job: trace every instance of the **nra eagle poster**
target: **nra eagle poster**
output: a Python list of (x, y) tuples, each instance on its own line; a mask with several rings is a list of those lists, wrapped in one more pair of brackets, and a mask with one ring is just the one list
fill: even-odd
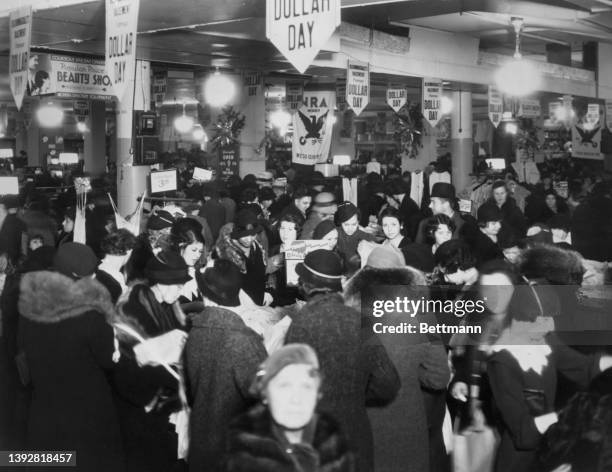
[(497, 128), (501, 121), (503, 113), (503, 98), (501, 92), (494, 86), (488, 85), (488, 115), (490, 120), (496, 128)]
[(349, 60), (347, 67), (346, 96), (346, 100), (348, 107), (352, 109), (358, 117), (365, 108), (369, 102), (370, 94), (370, 89), (369, 64)]
[(407, 88), (388, 88), (386, 92), (386, 97), (387, 103), (396, 113), (406, 104), (407, 100)]
[(335, 91), (313, 91), (304, 93), (304, 101), (302, 105), (293, 116), (292, 162), (297, 164), (310, 165), (326, 162), (328, 157), (331, 143), (333, 123), (332, 117), (334, 112), (335, 102)]
[(429, 78), (423, 78), (423, 102), (422, 111), (423, 115), (432, 127), (436, 126), (441, 118), (441, 101), (443, 85), (441, 79)]
[(14, 99), (17, 109), (20, 110), (27, 90), (34, 85), (34, 75), (29, 71), (33, 68), (30, 59), (31, 26), (32, 24), (32, 10), (31, 6), (27, 6), (11, 11), (9, 17), (9, 36), (10, 47), (9, 56), (9, 75), (10, 89)]
[(128, 83), (135, 78), (136, 47), (139, 6), (139, 0), (106, 0), (106, 70), (111, 79), (113, 90), (118, 100), (122, 101), (126, 92)]
[(328, 41), (341, 22), (341, 0), (266, 0), (266, 36), (291, 64), (302, 74), (306, 71), (321, 49)]
[(585, 128), (585, 123), (572, 126), (572, 157), (587, 159), (595, 159), (602, 160), (603, 156), (601, 153), (601, 127), (598, 123), (595, 127), (587, 126)]

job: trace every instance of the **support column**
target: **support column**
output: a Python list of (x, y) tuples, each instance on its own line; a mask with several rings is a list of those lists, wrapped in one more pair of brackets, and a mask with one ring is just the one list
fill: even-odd
[(28, 166), (35, 167), (46, 167), (46, 162), (43, 163), (40, 146), (41, 142), (40, 129), (35, 113), (32, 113), (32, 118), (26, 131), (27, 137), (27, 146), (26, 150), (28, 155)]
[[(130, 74), (125, 95), (121, 101), (117, 103), (116, 113), (117, 187), (117, 205), (119, 213), (124, 217), (133, 213), (137, 206), (139, 196), (147, 187), (147, 177), (150, 172), (150, 166), (134, 166), (133, 125), (134, 97), (150, 96), (150, 91), (145, 89), (151, 81), (137, 80), (135, 76), (141, 77), (150, 75), (150, 62), (138, 60), (136, 69), (140, 72)], [(146, 106), (141, 101), (140, 106)]]
[(88, 130), (83, 134), (84, 142), (84, 171), (94, 176), (98, 176), (104, 174), (106, 169), (105, 142), (106, 137), (105, 134), (105, 102), (97, 100), (92, 100), (90, 104), (90, 111), (88, 123)]
[(452, 95), (453, 107), (451, 114), (451, 144), (452, 166), (452, 180), (457, 192), (462, 191), (470, 182), (470, 174), (473, 169), (473, 147), (472, 124), (472, 96), (471, 92), (459, 91), (454, 91)]

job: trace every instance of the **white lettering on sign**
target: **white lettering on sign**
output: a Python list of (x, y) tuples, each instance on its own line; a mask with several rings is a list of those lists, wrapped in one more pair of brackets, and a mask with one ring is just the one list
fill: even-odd
[(139, 0), (106, 0), (106, 69), (111, 81), (114, 92), (118, 99), (122, 100), (127, 89), (127, 84), (135, 77), (136, 45), (137, 29), (139, 6)]
[(31, 34), (32, 12), (31, 5), (11, 11), (9, 17), (9, 39), (10, 43), (9, 54), (9, 79), (10, 89), (18, 110), (20, 110), (23, 102), (24, 97), (29, 89), (33, 86), (34, 82), (35, 65), (30, 69), (30, 50)]
[(422, 111), (423, 115), (433, 128), (438, 124), (441, 117), (441, 103), (443, 83), (440, 79), (425, 78), (423, 81), (423, 92)]
[(346, 99), (348, 105), (358, 116), (363, 111), (369, 102), (370, 96), (370, 88), (369, 65), (349, 60), (347, 68)]
[(340, 12), (341, 0), (266, 0), (266, 36), (300, 73), (304, 73), (340, 23)]
[(326, 162), (329, 154), (333, 127), (333, 120), (329, 118), (333, 116), (335, 104), (335, 92), (327, 91), (315, 91), (311, 92), (304, 92), (303, 106), (293, 115), (292, 162), (299, 164), (310, 165)]

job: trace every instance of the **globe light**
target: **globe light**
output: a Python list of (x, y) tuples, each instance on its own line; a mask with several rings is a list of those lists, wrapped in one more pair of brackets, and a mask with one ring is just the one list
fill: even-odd
[(272, 126), (281, 129), (287, 128), (292, 119), (291, 114), (286, 111), (281, 109), (275, 111), (270, 114), (270, 122)]
[(64, 114), (62, 108), (56, 106), (50, 102), (45, 104), (38, 108), (36, 115), (39, 123), (41, 127), (46, 128), (52, 128), (59, 127), (62, 123)]
[(452, 99), (446, 96), (442, 96), (441, 99), (441, 111), (442, 115), (450, 114), (453, 109), (453, 104), (454, 106)]
[(87, 126), (85, 122), (81, 121), (80, 121), (76, 123), (77, 130), (81, 133), (83, 133), (87, 131)]
[(180, 133), (184, 134), (189, 132), (193, 129), (194, 122), (193, 118), (184, 114), (174, 119), (174, 126), (176, 130)]
[(216, 72), (207, 78), (204, 84), (204, 96), (207, 103), (214, 107), (222, 107), (231, 101), (234, 97), (236, 93), (236, 87), (233, 81), (228, 78), (227, 76), (223, 75), (217, 70)]
[(534, 65), (520, 57), (512, 60), (503, 65), (495, 74), (496, 85), (502, 93), (512, 96), (519, 97), (530, 95), (540, 89), (541, 82), (541, 75)]
[(511, 23), (515, 32), (515, 52), (512, 60), (501, 66), (495, 75), (495, 81), (497, 86), (501, 92), (511, 96), (518, 97), (529, 95), (538, 90), (541, 85), (541, 76), (534, 64), (525, 61), (522, 56), (520, 48), (520, 34), (523, 29), (524, 21), (521, 17), (511, 17)]
[(194, 139), (198, 141), (206, 142), (208, 141), (208, 137), (206, 133), (201, 124), (196, 124), (193, 129), (193, 133), (192, 134)]

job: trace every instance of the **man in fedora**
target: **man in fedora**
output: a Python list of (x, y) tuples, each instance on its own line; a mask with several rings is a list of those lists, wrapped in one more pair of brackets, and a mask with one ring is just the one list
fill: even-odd
[(335, 214), (338, 208), (337, 202), (334, 194), (330, 192), (319, 192), (314, 198), (310, 213), (303, 227), (299, 237), (301, 239), (313, 239), (313, 233), (317, 226), (324, 220), (333, 220)]
[[(461, 233), (461, 229), (464, 225), (465, 221), (461, 215), (456, 209), (456, 204), (457, 200), (454, 185), (444, 182), (438, 182), (434, 184), (431, 192), (429, 208), (433, 211), (433, 215), (444, 214), (450, 218), (455, 225), (455, 229), (453, 233), (453, 239), (458, 239)], [(422, 220), (419, 225), (415, 242), (421, 244), (426, 242), (425, 227), (428, 220)]]
[(393, 401), (400, 387), (399, 377), (383, 346), (371, 331), (362, 333), (362, 321), (360, 312), (345, 305), (341, 294), (343, 269), (340, 257), (333, 251), (321, 249), (307, 253), (303, 263), (298, 264), (296, 271), (299, 277), (299, 286), (307, 301), (306, 305), (292, 316), (292, 322), (287, 333), (285, 343), (304, 343), (312, 346), (319, 357), (322, 372), (326, 380), (322, 389), (321, 410), (333, 412), (342, 429), (348, 434), (349, 448), (357, 454), (358, 471), (373, 471), (373, 437), (365, 406), (383, 406)]

